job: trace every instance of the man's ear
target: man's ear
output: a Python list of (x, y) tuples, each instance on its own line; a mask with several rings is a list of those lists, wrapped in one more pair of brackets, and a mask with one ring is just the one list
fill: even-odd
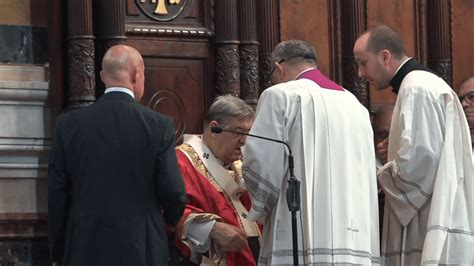
[(220, 125), (217, 121), (213, 120), (211, 121), (210, 121), (207, 128), (209, 129), (206, 129), (210, 131), (212, 136), (217, 136), (215, 135), (219, 133), (213, 133), (211, 130), (212, 127), (219, 127)]
[(284, 78), (285, 73), (284, 68), (280, 63), (275, 63), (276, 67), (276, 71), (279, 73), (280, 77)]
[(136, 66), (133, 73), (132, 78), (132, 83), (136, 83), (139, 78), (139, 70), (140, 72), (139, 66)]
[(217, 121), (213, 120), (211, 121), (210, 121), (208, 126), (210, 127), (208, 128), (217, 127), (219, 126), (219, 123)]
[(103, 77), (104, 73), (103, 75), (103, 70), (101, 70), (100, 73), (100, 77), (102, 82), (104, 82), (104, 75)]
[(381, 51), (381, 57), (383, 58), (381, 58), (384, 65), (388, 65), (391, 61), (391, 52), (389, 50), (385, 49)]

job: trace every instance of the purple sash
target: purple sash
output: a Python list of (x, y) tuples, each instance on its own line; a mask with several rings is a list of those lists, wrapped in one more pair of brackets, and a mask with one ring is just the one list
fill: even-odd
[(314, 82), (320, 86), (321, 88), (334, 90), (338, 90), (343, 91), (344, 89), (340, 86), (326, 77), (317, 69), (312, 69), (307, 71), (306, 71), (299, 75), (296, 79), (301, 79), (303, 78), (308, 79)]

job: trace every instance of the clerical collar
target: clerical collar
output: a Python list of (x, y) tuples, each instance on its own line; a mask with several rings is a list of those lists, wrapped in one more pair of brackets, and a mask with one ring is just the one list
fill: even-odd
[(389, 83), (392, 87), (393, 89), (392, 91), (396, 94), (398, 94), (401, 84), (406, 75), (412, 71), (416, 70), (420, 70), (429, 72), (433, 73), (432, 71), (425, 66), (416, 62), (413, 58), (409, 58), (402, 63), (397, 70), (395, 75)]
[(107, 88), (104, 92), (104, 94), (106, 94), (112, 92), (121, 92), (126, 93), (132, 97), (133, 98), (134, 98), (134, 94), (130, 89), (123, 87), (111, 87)]
[(294, 79), (295, 80), (299, 79), (303, 74), (309, 71), (316, 69), (316, 67), (311, 67), (313, 68), (309, 68), (304, 70), (297, 75)]

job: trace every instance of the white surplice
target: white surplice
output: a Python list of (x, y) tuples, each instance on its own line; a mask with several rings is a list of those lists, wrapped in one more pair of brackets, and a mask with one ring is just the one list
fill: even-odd
[(388, 162), (382, 169), (378, 177), (386, 196), (384, 216), (381, 264), (390, 265), (473, 265), (474, 244), (473, 167), (471, 144), (469, 129), (461, 106), (456, 95), (442, 79), (426, 71), (413, 71), (408, 73), (401, 84), (393, 114), (389, 139)]
[[(340, 264), (344, 263), (369, 265), (379, 263), (379, 237), (375, 157), (373, 142), (373, 135), (368, 112), (350, 92), (326, 89), (307, 79), (300, 79), (271, 87), (263, 92), (258, 104), (256, 118), (250, 133), (285, 141), (291, 146), (294, 158), (295, 175), (301, 182), (301, 210), (298, 214), (299, 263), (304, 265), (325, 263)], [(292, 265), (292, 243), (291, 218), (286, 199), (287, 179), (289, 175), (287, 158), (288, 152), (284, 145), (248, 136), (243, 159), (244, 178), (252, 200), (252, 207), (248, 217), (263, 223), (263, 237), (259, 261), (259, 265)]]

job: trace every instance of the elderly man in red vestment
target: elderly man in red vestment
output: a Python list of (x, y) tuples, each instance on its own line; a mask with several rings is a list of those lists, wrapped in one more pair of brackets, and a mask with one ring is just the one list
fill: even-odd
[(211, 127), (220, 127), (224, 129), (245, 133), (249, 131), (253, 123), (254, 115), (253, 109), (242, 100), (230, 95), (217, 97), (210, 108), (204, 124), (204, 131), (202, 135), (184, 135), (184, 143), (177, 148), (178, 163), (185, 183), (188, 200), (184, 214), (177, 228), (176, 244), (181, 253), (192, 261), (204, 265), (256, 265), (256, 256), (258, 256), (258, 238), (260, 233), (257, 224), (246, 219), (250, 202), (241, 173), (241, 164), (242, 148), (246, 140), (246, 136), (238, 133), (224, 132), (220, 134), (211, 132)]

